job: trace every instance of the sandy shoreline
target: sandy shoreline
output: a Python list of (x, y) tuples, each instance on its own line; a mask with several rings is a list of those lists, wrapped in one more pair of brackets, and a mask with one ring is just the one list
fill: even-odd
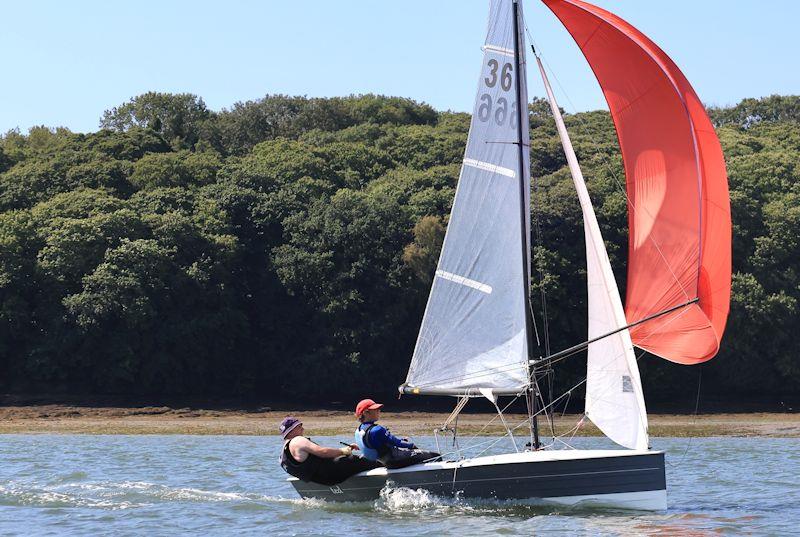
[[(276, 426), (287, 413), (264, 408), (253, 411), (158, 407), (91, 407), (64, 405), (22, 405), (0, 407), (0, 434), (34, 433), (71, 434), (133, 434), (266, 435), (276, 434)], [(669, 415), (658, 414), (649, 416), (651, 436), (683, 437), (692, 436), (777, 437), (800, 438), (800, 413), (721, 413), (723, 414)], [(350, 411), (312, 409), (295, 412), (303, 421), (309, 434), (319, 436), (351, 433), (356, 423)], [(382, 419), (383, 423), (393, 430), (406, 435), (427, 435), (442, 424), (447, 417), (446, 413), (424, 412), (387, 412)], [(497, 420), (485, 427), (494, 414), (463, 414), (459, 419), (459, 431), (463, 434), (496, 434), (503, 429)], [(557, 435), (576, 427), (580, 416), (568, 415), (557, 419), (555, 425)], [(578, 436), (598, 435), (597, 430), (587, 419), (578, 430)], [(525, 419), (523, 415), (509, 415), (508, 423), (516, 424)], [(543, 430), (550, 431), (549, 424), (542, 423)]]

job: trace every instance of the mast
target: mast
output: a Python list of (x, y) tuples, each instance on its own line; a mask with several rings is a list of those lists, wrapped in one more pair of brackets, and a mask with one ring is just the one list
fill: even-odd
[[(527, 234), (528, 212), (524, 167), (525, 163), (524, 154), (525, 148), (523, 144), (523, 114), (527, 114), (527, 102), (522, 103), (522, 93), (523, 53), (520, 46), (520, 28), (519, 21), (520, 17), (518, 0), (513, 0), (514, 55), (516, 62), (516, 69), (515, 86), (517, 106), (517, 143), (519, 168), (518, 172), (520, 195), (520, 225), (523, 271), (523, 278), (525, 306), (525, 327), (528, 355), (530, 364), (531, 350), (534, 346), (533, 335), (533, 324), (530, 300), (530, 278), (528, 261), (530, 250)], [(538, 418), (538, 383), (536, 377), (535, 369), (531, 370), (529, 365), (529, 376), (532, 383), (528, 392), (533, 438), (533, 449), (538, 449), (542, 446), (539, 439)]]

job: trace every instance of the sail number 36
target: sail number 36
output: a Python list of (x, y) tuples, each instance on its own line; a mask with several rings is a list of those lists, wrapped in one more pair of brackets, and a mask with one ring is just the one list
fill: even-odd
[[(516, 102), (512, 102), (509, 110), (508, 100), (504, 97), (498, 97), (494, 103), (492, 97), (489, 93), (484, 93), (479, 97), (480, 103), (478, 110), (478, 119), (482, 122), (486, 122), (493, 119), (496, 124), (503, 125), (508, 118), (510, 127), (515, 128), (517, 119)], [(483, 81), (487, 88), (493, 88), (499, 83), (502, 90), (507, 92), (511, 89), (513, 81), (512, 73), (514, 66), (510, 63), (505, 63), (501, 68), (499, 62), (495, 59), (490, 59), (487, 63), (489, 70), (488, 76), (485, 77)]]

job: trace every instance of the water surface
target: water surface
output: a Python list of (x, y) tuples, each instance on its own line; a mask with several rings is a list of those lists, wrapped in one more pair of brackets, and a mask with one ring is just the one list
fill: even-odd
[[(800, 467), (800, 443), (797, 439), (716, 438), (690, 439), (653, 439), (653, 448), (667, 450), (668, 511), (652, 513), (523, 506), (436, 498), (424, 492), (405, 490), (386, 491), (383, 498), (371, 503), (336, 504), (298, 499), (277, 463), (280, 437), (204, 436), (8, 435), (0, 437), (0, 535), (59, 535), (63, 534), (168, 535), (183, 533), (222, 535), (373, 535), (514, 535), (549, 534), (634, 535), (695, 535), (729, 533), (784, 535), (800, 533), (798, 471)], [(608, 447), (598, 439), (576, 439), (576, 447)], [(322, 444), (335, 445), (346, 437), (317, 438)], [(494, 452), (507, 451), (510, 446), (503, 443), (491, 447)], [(418, 442), (432, 448), (432, 438)]]

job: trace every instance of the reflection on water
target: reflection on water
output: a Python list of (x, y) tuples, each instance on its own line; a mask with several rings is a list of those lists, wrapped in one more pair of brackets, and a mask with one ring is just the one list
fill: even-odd
[[(361, 527), (382, 535), (498, 534), (503, 535), (550, 533), (606, 535), (717, 535), (721, 533), (792, 534), (800, 524), (800, 510), (796, 505), (796, 474), (800, 443), (790, 439), (694, 439), (687, 451), (687, 439), (654, 439), (655, 448), (667, 450), (669, 507), (667, 512), (641, 513), (582, 507), (561, 507), (437, 497), (425, 491), (386, 488), (376, 502), (336, 503), (298, 499), (276, 462), (280, 439), (272, 437), (0, 435), (0, 535), (81, 533), (85, 534), (207, 532), (221, 534), (341, 535)], [(598, 439), (579, 439), (578, 447), (598, 446)], [(323, 441), (335, 445), (338, 437)]]

